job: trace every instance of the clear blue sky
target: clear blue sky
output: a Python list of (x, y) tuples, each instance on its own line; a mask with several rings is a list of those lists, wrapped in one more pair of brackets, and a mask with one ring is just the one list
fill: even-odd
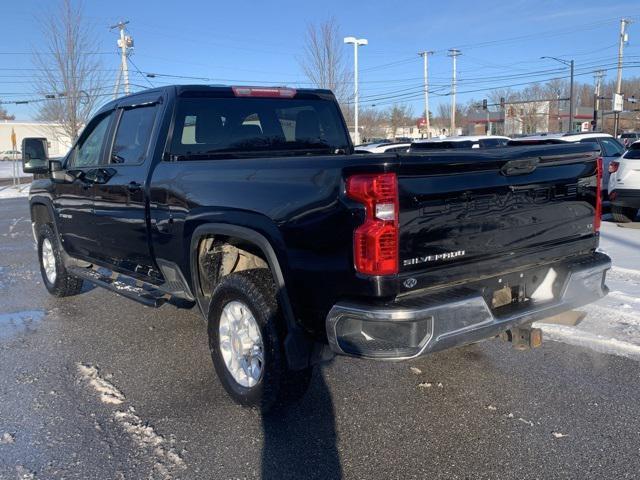
[[(437, 96), (449, 92), (452, 60), (445, 55), (448, 48), (457, 47), (463, 50), (458, 62), (460, 103), (470, 98), (482, 99), (488, 89), (565, 75), (562, 65), (538, 57), (546, 55), (574, 58), (579, 81), (592, 82), (595, 67), (615, 67), (620, 17), (630, 17), (639, 22), (629, 27), (630, 42), (624, 51), (629, 64), (624, 76), (640, 75), (640, 5), (637, 0), (582, 1), (516, 0), (505, 2), (454, 1), (444, 2), (412, 1), (356, 1), (214, 2), (210, 0), (187, 0), (170, 6), (156, 0), (128, 0), (84, 1), (86, 15), (100, 44), (99, 50), (113, 54), (102, 55), (105, 67), (113, 70), (106, 83), (113, 84), (119, 63), (115, 48), (116, 34), (107, 27), (121, 19), (130, 20), (129, 31), (135, 41), (134, 63), (142, 71), (209, 77), (216, 80), (208, 83), (274, 83), (297, 85), (306, 82), (297, 60), (302, 53), (306, 23), (335, 16), (344, 34), (368, 38), (370, 44), (360, 50), (361, 104), (383, 107), (398, 101), (410, 104), (418, 116), (421, 112), (422, 62), (415, 52), (434, 49), (437, 53), (430, 58), (431, 110), (435, 111), (437, 104), (450, 101), (449, 96)], [(28, 71), (9, 70), (33, 67), (29, 51), (41, 49), (42, 37), (34, 17), (35, 12), (53, 11), (56, 0), (23, 0), (3, 3), (2, 11), (4, 40), (0, 46), (0, 98), (6, 101), (34, 97)], [(5, 105), (20, 120), (32, 119), (36, 112), (33, 105)], [(133, 72), (131, 81), (140, 85), (150, 85), (145, 78)], [(606, 80), (615, 79), (615, 71), (608, 70)], [(157, 86), (167, 80), (151, 79)], [(190, 83), (180, 78), (174, 83)], [(346, 46), (349, 61), (352, 50)], [(407, 97), (383, 98), (403, 94)]]

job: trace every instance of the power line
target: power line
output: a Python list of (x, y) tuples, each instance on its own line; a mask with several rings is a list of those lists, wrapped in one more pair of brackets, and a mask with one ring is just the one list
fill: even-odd
[[(544, 80), (540, 80), (532, 82), (523, 82), (504, 85), (494, 85), (489, 87), (460, 91), (456, 92), (458, 94), (475, 93), (514, 87), (534, 84), (542, 81), (546, 82), (556, 80), (568, 79), (570, 76), (563, 76), (559, 77), (555, 77)], [(422, 91), (416, 93), (400, 95), (393, 95), (385, 98), (381, 98), (378, 100), (386, 100), (382, 102), (377, 102), (371, 106), (389, 105), (396, 102), (400, 97), (404, 101), (419, 99), (422, 95)], [(436, 91), (431, 90), (430, 93), (441, 97), (451, 96), (453, 92), (443, 93), (439, 93)], [(633, 66), (628, 64), (627, 68), (630, 69), (640, 68), (640, 62), (634, 62)], [(591, 75), (594, 71), (577, 74), (575, 76)], [(605, 71), (615, 70), (615, 67), (601, 69)], [(344, 103), (348, 104), (351, 102), (346, 102)], [(367, 103), (371, 102), (370, 99)]]
[(143, 76), (153, 89), (155, 87), (154, 85), (149, 78), (149, 76), (143, 74), (137, 66), (133, 61), (134, 60), (130, 57), (129, 56), (129, 60), (134, 67), (137, 72), (138, 73)]

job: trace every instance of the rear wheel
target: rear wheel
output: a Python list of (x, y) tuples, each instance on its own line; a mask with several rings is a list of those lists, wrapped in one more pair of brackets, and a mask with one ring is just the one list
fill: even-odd
[(612, 215), (615, 221), (619, 223), (628, 223), (634, 221), (638, 213), (638, 209), (630, 207), (624, 207), (620, 206), (612, 205), (611, 210)]
[(53, 295), (59, 297), (71, 296), (80, 293), (83, 283), (82, 279), (72, 275), (65, 268), (62, 258), (62, 253), (56, 236), (50, 224), (42, 224), (37, 227), (38, 249), (39, 260), (42, 277), (46, 288)]
[(283, 406), (291, 403), (303, 396), (310, 384), (312, 367), (299, 371), (292, 371), (288, 367), (283, 348), (284, 322), (276, 297), (277, 291), (269, 269), (256, 269), (234, 273), (223, 278), (213, 293), (208, 318), (209, 345), (215, 369), (226, 391), (239, 404), (251, 407), (259, 407), (264, 413), (275, 406)]

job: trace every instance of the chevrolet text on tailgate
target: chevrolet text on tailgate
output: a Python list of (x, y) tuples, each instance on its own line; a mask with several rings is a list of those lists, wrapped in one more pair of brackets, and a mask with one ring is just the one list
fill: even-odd
[(31, 215), (44, 284), (57, 297), (79, 294), (85, 280), (154, 308), (169, 303), (181, 308), (198, 307), (208, 324), (208, 340), (215, 369), (229, 395), (240, 404), (266, 409), (294, 400), (306, 391), (313, 366), (338, 354), (377, 359), (405, 359), (498, 336), (523, 349), (541, 344), (541, 334), (530, 323), (576, 308), (606, 295), (605, 274), (611, 259), (597, 251), (601, 212), (602, 162), (592, 144), (562, 144), (355, 155), (345, 123), (331, 91), (283, 88), (199, 86), (160, 87), (115, 100), (97, 112), (65, 159), (39, 163), (28, 158), (24, 170), (41, 175), (30, 188)]

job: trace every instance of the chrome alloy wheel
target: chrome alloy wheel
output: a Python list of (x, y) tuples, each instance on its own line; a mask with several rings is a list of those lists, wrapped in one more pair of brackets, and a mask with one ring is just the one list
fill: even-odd
[(243, 387), (253, 387), (258, 383), (262, 376), (264, 365), (263, 343), (259, 327), (250, 309), (243, 303), (239, 301), (231, 301), (223, 307), (219, 324), (219, 340), (221, 353), (226, 366), (236, 382)]
[(55, 283), (57, 274), (56, 271), (55, 257), (53, 249), (51, 242), (48, 238), (45, 238), (42, 243), (42, 262), (47, 280), (51, 284)]

